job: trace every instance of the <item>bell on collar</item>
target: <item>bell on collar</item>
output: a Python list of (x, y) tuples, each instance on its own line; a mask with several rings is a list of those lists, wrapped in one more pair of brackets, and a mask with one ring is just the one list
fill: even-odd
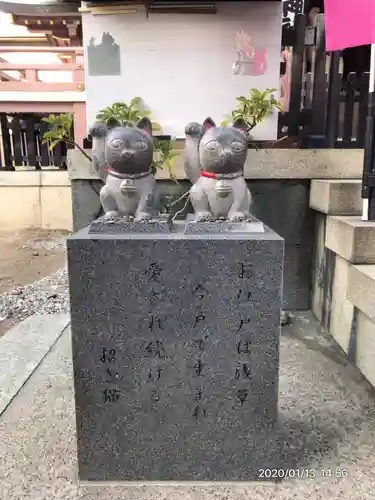
[(232, 187), (227, 183), (223, 180), (221, 180), (217, 182), (215, 189), (216, 193), (219, 198), (225, 198), (230, 195), (232, 191)]
[(134, 180), (132, 179), (125, 179), (121, 182), (120, 186), (120, 190), (122, 195), (129, 197), (134, 197), (137, 193), (137, 188)]

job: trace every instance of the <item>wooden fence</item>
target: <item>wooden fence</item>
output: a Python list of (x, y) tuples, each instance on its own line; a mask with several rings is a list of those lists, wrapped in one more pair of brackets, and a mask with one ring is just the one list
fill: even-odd
[[(369, 73), (365, 72), (360, 74), (349, 73), (344, 79), (340, 71), (340, 52), (326, 53), (325, 42), (324, 15), (319, 15), (313, 44), (309, 47), (313, 54), (311, 71), (305, 72), (307, 65), (306, 26), (306, 15), (298, 14), (295, 21), (295, 31), (291, 70), (290, 98), (288, 111), (281, 115), (279, 121), (279, 136), (287, 135), (291, 137), (298, 138), (300, 147), (311, 148), (363, 148), (364, 144), (368, 94)], [(327, 72), (327, 62), (329, 62), (329, 69)]]
[(42, 143), (44, 133), (48, 130), (48, 125), (40, 119), (47, 115), (41, 114), (28, 113), (18, 114), (8, 114), (0, 113), (0, 170), (14, 170), (18, 167), (30, 168), (40, 170), (43, 168), (63, 169), (67, 168), (66, 158), (67, 152), (67, 146), (62, 142), (58, 143), (54, 149), (50, 150), (47, 144)]

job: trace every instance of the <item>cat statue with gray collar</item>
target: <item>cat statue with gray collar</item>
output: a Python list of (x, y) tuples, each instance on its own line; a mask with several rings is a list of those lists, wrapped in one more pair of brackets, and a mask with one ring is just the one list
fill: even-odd
[(244, 221), (250, 217), (251, 196), (243, 176), (243, 171), (248, 151), (248, 145), (246, 124), (242, 120), (238, 120), (230, 127), (216, 127), (214, 123), (206, 126), (206, 130), (199, 142), (199, 148), (200, 176), (193, 186), (190, 191), (190, 199), (195, 212), (195, 221), (228, 220), (232, 222)]
[(107, 173), (105, 183), (100, 192), (100, 200), (107, 219), (121, 216), (125, 220), (144, 221), (154, 218), (157, 214), (158, 196), (156, 186), (156, 181), (151, 171), (154, 149), (152, 137), (152, 126), (149, 118), (142, 118), (135, 127), (119, 125), (109, 129), (106, 136), (104, 153)]

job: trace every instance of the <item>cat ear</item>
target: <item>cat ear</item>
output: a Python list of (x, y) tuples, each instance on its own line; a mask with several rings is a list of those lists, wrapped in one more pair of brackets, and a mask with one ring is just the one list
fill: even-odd
[(91, 126), (88, 132), (91, 137), (98, 138), (102, 138), (106, 136), (108, 132), (108, 128), (106, 124), (101, 123), (97, 122)]
[(152, 124), (149, 118), (148, 117), (144, 117), (136, 124), (137, 128), (142, 129), (146, 132), (151, 136), (152, 134)]
[(204, 120), (203, 125), (203, 129), (204, 133), (206, 132), (211, 128), (216, 127), (216, 125), (212, 118), (210, 117), (208, 117)]
[(106, 122), (108, 128), (110, 129), (121, 126), (124, 124), (116, 118), (114, 117), (110, 117)]
[(248, 133), (248, 127), (246, 122), (242, 118), (238, 118), (233, 122), (232, 127), (243, 132), (246, 136)]
[(201, 137), (202, 135), (203, 129), (202, 125), (197, 122), (189, 122), (185, 127), (185, 135), (188, 137)]

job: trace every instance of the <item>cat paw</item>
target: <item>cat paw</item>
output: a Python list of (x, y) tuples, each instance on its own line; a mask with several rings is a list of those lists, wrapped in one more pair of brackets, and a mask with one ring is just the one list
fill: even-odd
[(188, 136), (199, 137), (201, 134), (202, 136), (203, 129), (202, 125), (201, 125), (197, 122), (190, 122), (192, 123), (188, 123), (185, 128), (185, 135)]
[(242, 212), (234, 212), (229, 218), (230, 221), (233, 222), (240, 222), (246, 220), (247, 216)]
[(212, 214), (209, 212), (198, 212), (196, 215), (196, 222), (207, 222), (212, 220)]
[(152, 219), (152, 215), (149, 213), (145, 212), (141, 212), (136, 216), (135, 221), (147, 221)]
[(114, 210), (105, 212), (104, 219), (108, 220), (110, 219), (114, 219), (118, 217), (119, 217), (119, 212)]

